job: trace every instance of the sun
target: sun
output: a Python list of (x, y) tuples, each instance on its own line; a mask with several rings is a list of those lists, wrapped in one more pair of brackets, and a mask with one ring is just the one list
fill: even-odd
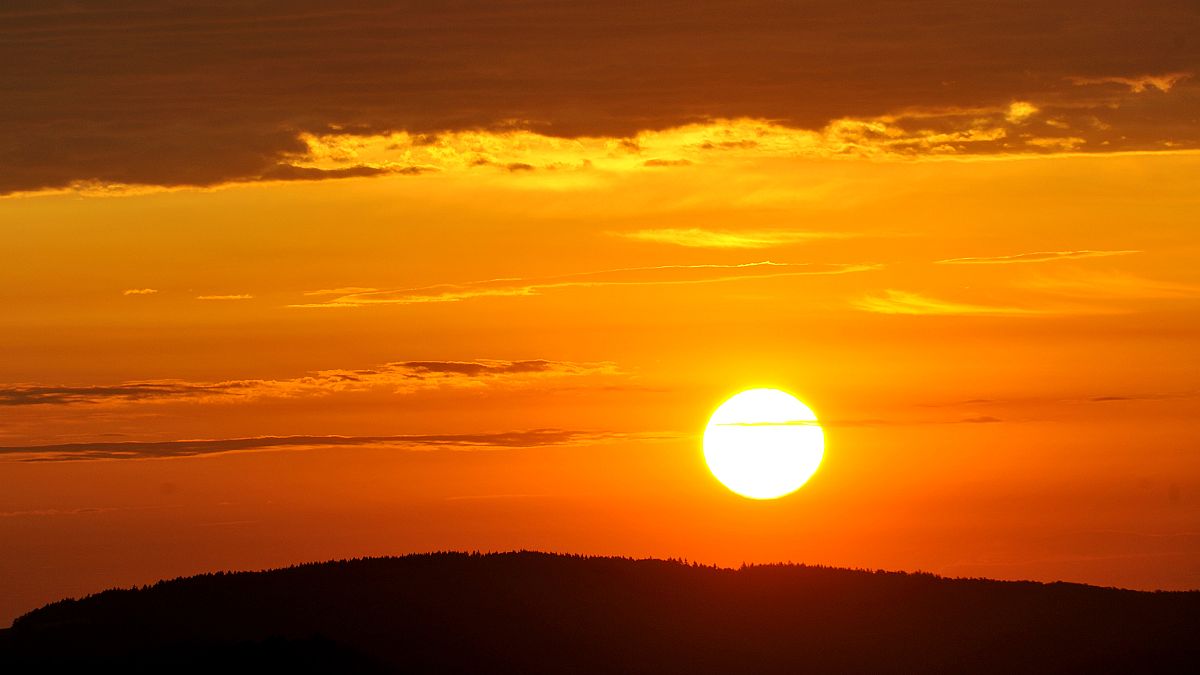
[(824, 453), (824, 434), (812, 410), (795, 397), (781, 390), (764, 388), (744, 391), (725, 401), (710, 418), (704, 434), (703, 444), (705, 460), (712, 474), (723, 484), (737, 494), (754, 499), (775, 499), (793, 492), (805, 484), (818, 468)]

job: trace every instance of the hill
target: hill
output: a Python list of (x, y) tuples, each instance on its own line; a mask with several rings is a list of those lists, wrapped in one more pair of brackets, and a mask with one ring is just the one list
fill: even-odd
[(408, 672), (469, 673), (500, 672), (643, 673), (1196, 672), (1200, 657), (1200, 593), (1148, 593), (1077, 585), (938, 578), (932, 575), (860, 571), (792, 565), (752, 566), (734, 570), (657, 560), (581, 557), (522, 552), (489, 555), (445, 553), (310, 564), (266, 572), (209, 574), (54, 603), (23, 616), (0, 635), (0, 672), (13, 673), (108, 666), (119, 672)]

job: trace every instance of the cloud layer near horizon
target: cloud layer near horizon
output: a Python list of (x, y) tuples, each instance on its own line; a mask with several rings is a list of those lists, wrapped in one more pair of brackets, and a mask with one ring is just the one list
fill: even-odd
[(0, 447), (0, 457), (8, 456), (19, 461), (30, 462), (137, 459), (163, 459), (238, 452), (291, 449), (307, 449), (341, 447), (388, 446), (411, 450), (428, 449), (503, 448), (519, 448), (569, 444), (610, 437), (614, 434), (556, 429), (535, 429), (531, 430), (490, 433), (365, 436), (266, 436), (242, 438), (194, 440), (100, 442)]
[[(56, 0), (13, 0), (0, 11), (0, 121), (0, 194), (85, 184), (210, 185), (233, 181), (317, 179), (426, 171), (422, 166), (348, 164), (333, 168), (301, 166), (310, 151), (304, 135), (431, 134), (451, 131), (528, 129), (550, 136), (628, 138), (643, 130), (664, 129), (715, 119), (755, 118), (797, 129), (822, 130), (839, 120), (871, 120), (855, 134), (915, 135), (933, 147), (953, 151), (954, 143), (1032, 137), (1017, 144), (1030, 151), (1156, 149), (1198, 146), (1194, 113), (1200, 94), (1195, 71), (1200, 59), (1200, 10), (1193, 1), (1162, 0), (1133, 4), (1114, 0), (1004, 1), (968, 6), (949, 0), (786, 3), (760, 0), (649, 3), (515, 2), (404, 3), (367, 0), (336, 4), (302, 0), (247, 3), (122, 0), (92, 5)], [(978, 118), (1000, 111), (1006, 127), (979, 129)]]
[(524, 384), (548, 378), (610, 373), (616, 370), (610, 363), (579, 363), (543, 360), (510, 361), (481, 360), (477, 361), (415, 361), (397, 362), (364, 369), (317, 371), (304, 376), (288, 379), (250, 379), (215, 382), (194, 382), (179, 380), (130, 382), (108, 385), (69, 386), (30, 384), (0, 384), (0, 406), (63, 405), (197, 399), (215, 401), (270, 397), (283, 398), (387, 388), (399, 393), (443, 387), (473, 387), (482, 384), (505, 385)]

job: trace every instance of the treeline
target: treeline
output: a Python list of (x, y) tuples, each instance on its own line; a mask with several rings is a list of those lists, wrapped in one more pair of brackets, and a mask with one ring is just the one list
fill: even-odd
[(545, 554), (527, 551), (501, 554), (447, 552), (305, 564), (272, 571), (207, 574), (55, 603), (21, 617), (0, 638), (0, 671), (10, 673), (107, 667), (124, 672), (471, 672), (574, 673), (1021, 672), (1196, 672), (1200, 659), (1200, 593), (1144, 593), (1071, 584), (945, 579), (930, 575), (792, 565), (754, 565), (731, 569), (674, 561)]

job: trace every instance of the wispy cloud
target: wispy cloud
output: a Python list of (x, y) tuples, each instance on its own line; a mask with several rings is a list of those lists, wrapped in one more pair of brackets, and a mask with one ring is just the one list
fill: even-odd
[(748, 422), (726, 422), (711, 424), (711, 426), (728, 427), (779, 427), (802, 426), (806, 427), (815, 426), (824, 426), (823, 422), (816, 420), (782, 420), (780, 421)]
[(64, 386), (21, 384), (0, 386), (0, 406), (51, 405), (63, 405), (109, 401), (131, 402), (145, 400), (173, 398), (189, 398), (205, 396), (230, 394), (240, 387), (240, 383), (197, 384), (182, 382), (140, 382), (119, 384), (108, 386)]
[(618, 236), (636, 240), (695, 248), (723, 248), (754, 249), (791, 244), (821, 239), (842, 238), (855, 236), (847, 233), (819, 232), (788, 230), (732, 231), (697, 228), (665, 228), (612, 233)]
[(395, 393), (410, 393), (421, 390), (447, 387), (518, 386), (553, 378), (615, 373), (615, 366), (608, 363), (586, 363), (540, 360), (512, 361), (480, 360), (476, 361), (412, 361), (391, 363), (367, 369), (317, 371), (301, 377), (281, 380), (253, 379), (216, 382), (158, 381), (122, 383), (104, 386), (63, 386), (28, 384), (0, 385), (0, 406), (63, 405), (202, 399), (216, 401), (268, 397), (320, 396), (333, 393), (385, 389)]
[(365, 177), (394, 174), (405, 175), (417, 175), (437, 171), (435, 167), (413, 166), (380, 166), (362, 165), (334, 168), (324, 168), (301, 166), (285, 163), (280, 163), (263, 173), (257, 180), (270, 181), (289, 181)]
[(1006, 421), (1000, 418), (984, 415), (956, 418), (945, 418), (892, 419), (878, 418), (841, 419), (828, 419), (816, 421), (808, 421), (800, 420), (775, 423), (735, 423), (723, 424), (719, 426), (746, 426), (755, 427), (764, 426), (768, 427), (777, 426), (818, 426), (822, 428), (859, 428), (925, 426), (944, 425), (1002, 423)]
[(338, 288), (321, 289), (305, 292), (304, 296), (316, 296), (339, 295), (358, 293), (373, 292), (379, 290), (371, 287), (336, 287)]
[(534, 430), (485, 433), (365, 436), (266, 436), (242, 438), (202, 440), (179, 440), (144, 442), (108, 442), (0, 447), (0, 457), (7, 456), (22, 462), (54, 462), (88, 460), (163, 459), (238, 452), (346, 447), (385, 446), (408, 450), (518, 448), (580, 444), (625, 436), (619, 433), (554, 429), (532, 429)]
[(159, 291), (153, 288), (136, 288), (134, 289), (127, 289), (122, 292), (122, 295), (127, 296), (136, 296), (157, 294)]
[(157, 510), (170, 507), (163, 505), (154, 505), (150, 506), (94, 507), (85, 507), (61, 509), (35, 509), (8, 511), (0, 511), (0, 518), (30, 518), (74, 516), (84, 516), (125, 511), (134, 511)]
[(1089, 397), (1084, 401), (1096, 403), (1140, 401), (1157, 401), (1196, 398), (1200, 396), (1200, 392), (1194, 391), (1183, 391), (1181, 392), (1171, 392), (1149, 393), (1142, 392), (1134, 393), (1098, 395)]
[(967, 257), (938, 260), (936, 264), (990, 264), (1037, 263), (1064, 260), (1128, 255), (1141, 253), (1141, 250), (1072, 250), (1070, 251), (1043, 251), (1001, 256), (981, 257)]
[(854, 306), (865, 311), (888, 314), (964, 316), (1035, 316), (1053, 313), (1046, 310), (1007, 306), (977, 304), (943, 300), (904, 291), (889, 289), (881, 295), (870, 296), (854, 301)]
[(248, 294), (236, 294), (232, 295), (200, 295), (195, 298), (199, 300), (210, 301), (220, 301), (243, 300), (253, 299), (255, 296)]
[(808, 264), (764, 261), (741, 264), (671, 265), (625, 268), (533, 278), (502, 278), (455, 284), (443, 284), (414, 288), (353, 293), (336, 297), (324, 302), (294, 304), (289, 306), (308, 308), (355, 307), (373, 305), (399, 305), (461, 301), (475, 298), (496, 297), (532, 296), (548, 290), (585, 287), (679, 285), (714, 283), (759, 278), (843, 274), (877, 269), (877, 264)]
[(1002, 423), (1003, 419), (988, 415), (980, 415), (978, 416), (967, 417), (960, 420), (961, 423), (974, 424), (987, 424)]
[(1008, 408), (1014, 406), (1022, 406), (1043, 407), (1050, 404), (1068, 403), (1073, 405), (1080, 404), (1184, 400), (1200, 398), (1200, 390), (1178, 390), (1174, 391), (1148, 392), (1144, 391), (1112, 392), (1101, 394), (1085, 394), (1069, 397), (1054, 397), (1032, 395), (1023, 397), (1010, 397), (1002, 396), (935, 403), (921, 403), (919, 407), (932, 408), (961, 408), (982, 406), (992, 408)]
[(1200, 298), (1200, 285), (1178, 282), (1149, 279), (1126, 273), (1111, 271), (1094, 271), (1075, 270), (1052, 276), (1042, 275), (1022, 282), (1023, 287), (1043, 292), (1083, 299), (1143, 299)]
[(1056, 136), (1052, 137), (1044, 137), (1030, 138), (1024, 141), (1027, 145), (1046, 150), (1065, 152), (1070, 152), (1075, 151), (1087, 143), (1087, 139), (1076, 136)]
[(690, 166), (694, 163), (690, 160), (686, 159), (665, 159), (657, 158), (655, 159), (650, 159), (643, 162), (643, 166), (653, 168), (679, 167)]
[(1179, 82), (1191, 76), (1189, 72), (1173, 72), (1156, 75), (1145, 75), (1133, 77), (1123, 76), (1089, 77), (1072, 77), (1068, 78), (1074, 85), (1118, 84), (1128, 87), (1129, 91), (1135, 93), (1141, 93), (1153, 88), (1161, 92), (1168, 92)]

